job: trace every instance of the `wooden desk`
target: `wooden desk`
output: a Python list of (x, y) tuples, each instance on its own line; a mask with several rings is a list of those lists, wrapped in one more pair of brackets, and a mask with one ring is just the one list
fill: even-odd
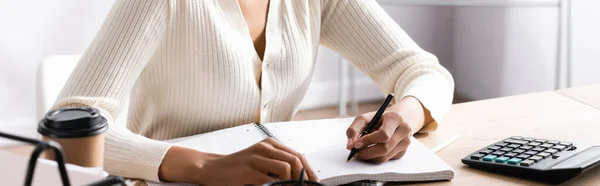
[(21, 145), (17, 146), (13, 146), (11, 147), (0, 148), (0, 150), (7, 151), (23, 155), (29, 156), (32, 152), (34, 148), (34, 146), (32, 145)]
[[(592, 96), (584, 97), (577, 100), (564, 96), (564, 92), (545, 92), (472, 102), (453, 105), (450, 111), (438, 130), (430, 134), (429, 138), (425, 138), (421, 141), (430, 147), (440, 142), (434, 139), (443, 139), (434, 136), (449, 136), (457, 131), (461, 133), (461, 137), (452, 144), (436, 153), (455, 170), (455, 177), (452, 181), (414, 184), (412, 185), (484, 185), (488, 186), (497, 185), (544, 185), (544, 184), (501, 175), (494, 174), (470, 168), (459, 161), (470, 153), (492, 143), (512, 135), (528, 136), (572, 141), (576, 143), (600, 144), (600, 138), (597, 133), (600, 129), (600, 109), (596, 109), (585, 104), (581, 100), (594, 100)], [(567, 185), (593, 185), (600, 186), (600, 168), (596, 168), (565, 183)], [(8, 150), (19, 152), (28, 152), (27, 147), (17, 147)], [(579, 93), (579, 89), (569, 89), (565, 92), (578, 92), (572, 95), (592, 95)]]
[[(501, 175), (494, 174), (470, 168), (460, 162), (463, 157), (485, 146), (512, 135), (528, 136), (553, 139), (568, 140), (578, 143), (595, 144), (600, 144), (600, 138), (597, 133), (600, 129), (600, 111), (582, 103), (553, 92), (538, 93), (473, 102), (453, 105), (442, 125), (437, 132), (442, 133), (446, 132), (444, 128), (450, 128), (460, 131), (462, 137), (452, 144), (436, 153), (455, 170), (455, 176), (453, 180), (448, 182), (422, 183), (416, 185), (541, 185), (545, 184)], [(568, 185), (600, 185), (600, 169), (595, 169), (564, 183)]]
[(596, 108), (600, 110), (600, 85), (588, 85), (590, 86), (585, 86), (566, 89), (560, 90), (555, 91), (560, 94), (571, 98)]

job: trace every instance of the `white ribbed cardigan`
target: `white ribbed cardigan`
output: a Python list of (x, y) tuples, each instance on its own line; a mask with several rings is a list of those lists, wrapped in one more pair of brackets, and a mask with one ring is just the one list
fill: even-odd
[[(386, 13), (374, 0), (270, 0), (266, 30), (266, 49), (262, 62), (255, 51), (245, 20), (236, 0), (118, 0), (112, 8), (97, 36), (84, 54), (53, 108), (73, 106), (92, 106), (101, 110), (103, 115), (113, 122), (130, 92), (130, 109), (128, 117), (127, 128), (114, 126), (107, 132), (104, 168), (111, 174), (158, 181), (158, 169), (165, 154), (171, 145), (160, 141), (256, 122), (264, 123), (290, 120), (296, 111), (310, 83), (319, 45), (325, 46), (339, 53), (356, 67), (369, 75), (384, 93), (395, 92), (398, 100), (409, 95), (416, 97), (429, 110), (436, 121), (440, 121), (451, 104), (454, 85), (451, 75), (438, 62), (435, 56), (421, 49)], [(434, 128), (438, 125), (434, 122), (426, 127)]]

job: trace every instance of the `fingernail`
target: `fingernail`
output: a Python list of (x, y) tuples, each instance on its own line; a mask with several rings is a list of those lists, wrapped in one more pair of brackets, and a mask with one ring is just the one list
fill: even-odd
[(354, 148), (359, 149), (363, 147), (363, 143), (361, 142), (357, 142), (356, 144), (355, 142)]

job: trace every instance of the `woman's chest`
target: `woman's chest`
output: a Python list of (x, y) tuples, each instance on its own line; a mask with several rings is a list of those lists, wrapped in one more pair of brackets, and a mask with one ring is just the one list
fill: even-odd
[[(256, 52), (251, 27), (260, 26), (261, 22), (247, 22), (238, 0), (215, 0), (211, 1), (176, 1), (177, 4), (172, 5), (172, 11), (164, 39), (159, 49), (160, 56), (155, 56), (152, 63), (166, 63), (172, 68), (179, 68), (183, 71), (195, 70), (205, 74), (212, 74), (217, 70), (221, 70), (221, 75), (226, 76), (235, 75), (241, 77), (250, 76), (255, 78), (258, 83), (262, 74), (266, 72), (279, 73), (283, 78), (295, 74), (305, 74), (313, 69), (319, 43), (320, 21), (320, 12), (311, 9), (315, 2), (311, 1), (271, 1), (266, 19), (264, 31), (265, 35), (265, 43), (264, 56), (262, 60)], [(227, 70), (229, 66), (234, 68), (239, 70)], [(289, 75), (280, 74), (285, 72)]]

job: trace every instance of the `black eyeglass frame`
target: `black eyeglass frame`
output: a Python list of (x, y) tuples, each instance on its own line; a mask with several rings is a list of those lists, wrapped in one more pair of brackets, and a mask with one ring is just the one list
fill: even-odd
[[(61, 145), (59, 143), (52, 141), (43, 141), (35, 139), (23, 137), (18, 136), (6, 133), (0, 132), (0, 137), (22, 142), (28, 143), (36, 146), (35, 147), (30, 157), (26, 174), (25, 180), (23, 185), (30, 186), (32, 183), (36, 164), (39, 157), (44, 151), (49, 149), (54, 150), (54, 156), (57, 163), (62, 182), (64, 186), (71, 186), (69, 179), (66, 169), (64, 155)], [(124, 181), (122, 177), (111, 176), (106, 178), (87, 185), (90, 186), (109, 186), (117, 184), (124, 185)]]

